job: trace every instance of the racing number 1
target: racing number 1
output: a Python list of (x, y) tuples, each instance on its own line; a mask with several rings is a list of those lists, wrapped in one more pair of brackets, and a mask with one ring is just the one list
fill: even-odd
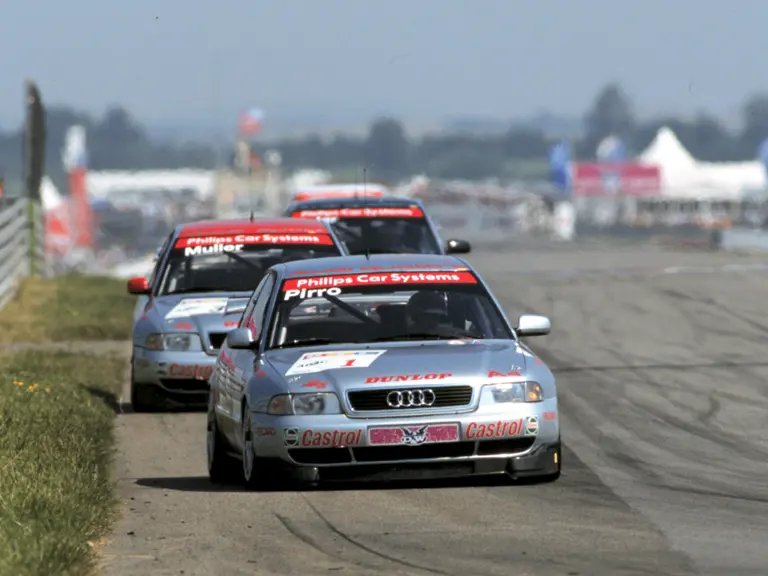
[(354, 367), (355, 365), (355, 359), (354, 358), (349, 360), (344, 364), (344, 367)]

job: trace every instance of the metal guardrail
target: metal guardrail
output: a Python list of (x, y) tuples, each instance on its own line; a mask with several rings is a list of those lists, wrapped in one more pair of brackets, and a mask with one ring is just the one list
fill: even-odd
[[(0, 308), (2, 308), (14, 297), (22, 279), (30, 275), (49, 276), (50, 270), (45, 255), (44, 228), (40, 207), (24, 199), (17, 199), (0, 203)], [(30, 228), (30, 221), (34, 224), (32, 232)]]

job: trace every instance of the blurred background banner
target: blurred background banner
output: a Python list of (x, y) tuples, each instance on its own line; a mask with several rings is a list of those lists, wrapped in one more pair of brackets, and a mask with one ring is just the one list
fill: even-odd
[(759, 160), (763, 165), (767, 175), (768, 173), (768, 136), (762, 142), (758, 148), (757, 152), (757, 156)]
[(550, 179), (551, 183), (557, 188), (565, 192), (570, 192), (571, 184), (571, 155), (570, 144), (565, 141), (557, 143), (550, 148), (548, 157), (549, 161)]
[(573, 163), (573, 197), (628, 196), (634, 196), (652, 197), (659, 196), (661, 192), (661, 175), (658, 166), (651, 166), (633, 162), (618, 162), (614, 163)]
[(611, 135), (603, 139), (598, 145), (596, 151), (596, 158), (599, 162), (606, 163), (614, 163), (625, 162), (628, 158), (626, 144), (616, 136)]
[(87, 192), (87, 162), (88, 158), (86, 142), (86, 132), (84, 127), (80, 125), (73, 125), (66, 131), (63, 155), (63, 163), (68, 176), (70, 212), (73, 229), (75, 235), (73, 240), (74, 246), (81, 249), (92, 250), (94, 246), (93, 235), (93, 220)]

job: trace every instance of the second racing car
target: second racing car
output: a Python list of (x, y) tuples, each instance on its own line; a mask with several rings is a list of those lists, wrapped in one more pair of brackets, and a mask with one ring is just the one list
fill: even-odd
[(346, 247), (349, 254), (417, 253), (430, 254), (454, 254), (469, 253), (471, 249), (469, 242), (458, 239), (450, 239), (444, 244), (420, 200), (394, 196), (370, 197), (363, 196), (351, 196), (340, 198), (320, 198), (290, 203), (285, 212), (286, 216), (302, 218), (317, 218), (329, 222)]
[(372, 257), (350, 256), (280, 264), (271, 268), (251, 297), (238, 328), (227, 335), (212, 376), (207, 419), (207, 448), (209, 472), (212, 481), (244, 480), (251, 488), (269, 487), (285, 478), (307, 482), (392, 479), (495, 474), (556, 480), (561, 472), (561, 446), (557, 393), (553, 373), (519, 338), (550, 333), (548, 317), (522, 314), (514, 328), (479, 274), (464, 260), (446, 255), (381, 255)]
[(160, 251), (150, 278), (136, 277), (128, 281), (128, 291), (139, 296), (132, 335), (131, 384), (131, 400), (134, 411), (149, 411), (159, 408), (169, 399), (179, 402), (205, 405), (208, 391), (208, 381), (219, 349), (228, 331), (236, 327), (249, 297), (268, 269), (277, 263), (301, 259), (336, 256), (344, 253), (343, 247), (329, 226), (319, 220), (271, 219), (204, 221), (180, 225), (171, 233)]

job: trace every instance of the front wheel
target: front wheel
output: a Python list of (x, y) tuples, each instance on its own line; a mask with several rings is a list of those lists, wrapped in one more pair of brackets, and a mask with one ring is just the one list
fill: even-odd
[(227, 453), (227, 446), (222, 434), (219, 430), (214, 410), (210, 400), (207, 416), (207, 460), (209, 477), (212, 483), (217, 484), (223, 484), (236, 483), (239, 478), (238, 474), (239, 472), (236, 461)]
[(277, 482), (277, 478), (274, 470), (267, 464), (267, 460), (256, 457), (253, 439), (253, 429), (250, 411), (249, 407), (244, 402), (244, 408), (242, 418), (242, 443), (243, 447), (242, 462), (242, 475), (245, 486), (248, 490), (267, 490), (276, 486)]
[(557, 481), (561, 477), (562, 461), (562, 444), (559, 437), (557, 444), (558, 447), (555, 453), (557, 459), (556, 466), (556, 471), (552, 473), (542, 476), (538, 480), (542, 483), (549, 483)]
[(133, 411), (138, 413), (147, 412), (157, 412), (160, 408), (160, 403), (156, 392), (153, 386), (144, 384), (137, 383), (131, 380), (131, 403)]

